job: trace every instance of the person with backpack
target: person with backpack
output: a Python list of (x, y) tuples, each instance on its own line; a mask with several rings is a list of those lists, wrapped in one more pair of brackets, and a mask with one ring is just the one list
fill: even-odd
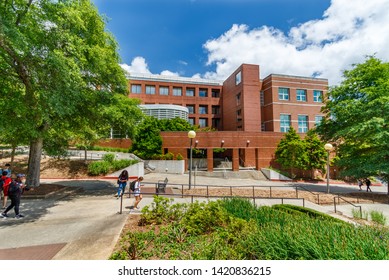
[(141, 192), (141, 181), (143, 181), (143, 177), (141, 176), (136, 180), (134, 184), (134, 188), (133, 193), (134, 193), (135, 201), (133, 208), (136, 209), (141, 209), (138, 206), (138, 205), (142, 199), (143, 198)]
[(2, 188), (3, 196), (3, 205), (2, 209), (6, 209), (7, 202), (8, 196), (8, 190), (10, 183), (11, 185), (12, 180), (9, 176), (8, 178), (8, 171), (4, 170), (0, 179), (0, 184)]
[(365, 182), (367, 188), (367, 192), (370, 192), (368, 191), (372, 192), (371, 187), (370, 189), (371, 181), (367, 178), (366, 177)]
[(117, 181), (118, 185), (118, 190), (116, 195), (115, 196), (119, 198), (120, 197), (124, 194), (126, 186), (127, 186), (128, 178), (129, 180), (129, 175), (127, 170), (123, 170), (119, 176)]
[(25, 186), (24, 185), (22, 181), (25, 176), (23, 175), (25, 174), (18, 174), (15, 180), (12, 180), (8, 188), (8, 196), (11, 200), (11, 204), (6, 208), (4, 212), (1, 213), (1, 217), (5, 218), (9, 218), (8, 217), (7, 213), (13, 208), (14, 208), (15, 214), (15, 218), (19, 219), (25, 217), (19, 213), (19, 207), (20, 203), (21, 195)]

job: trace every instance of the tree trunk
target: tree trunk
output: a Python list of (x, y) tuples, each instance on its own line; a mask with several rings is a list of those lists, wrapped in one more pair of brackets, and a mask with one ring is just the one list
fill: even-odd
[(12, 165), (14, 161), (15, 156), (16, 146), (15, 144), (12, 144), (11, 159), (10, 165), (11, 164)]
[(39, 187), (40, 183), (40, 170), (41, 158), (43, 146), (43, 138), (39, 138), (32, 140), (30, 143), (30, 148), (28, 164), (28, 170), (27, 179), (26, 183), (30, 188)]
[(86, 164), (87, 161), (87, 146), (84, 146), (84, 160)]

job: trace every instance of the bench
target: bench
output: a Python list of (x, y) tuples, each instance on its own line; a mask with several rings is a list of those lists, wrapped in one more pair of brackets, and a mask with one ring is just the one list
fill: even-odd
[(165, 178), (165, 180), (159, 180), (157, 184), (156, 191), (157, 195), (159, 193), (165, 193), (166, 186), (168, 182), (168, 178)]

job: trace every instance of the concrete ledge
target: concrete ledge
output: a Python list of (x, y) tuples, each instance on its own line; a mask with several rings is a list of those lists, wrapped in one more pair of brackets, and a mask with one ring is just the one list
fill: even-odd
[(264, 175), (270, 180), (279, 181), (291, 181), (293, 180), (271, 169), (263, 168), (261, 170)]

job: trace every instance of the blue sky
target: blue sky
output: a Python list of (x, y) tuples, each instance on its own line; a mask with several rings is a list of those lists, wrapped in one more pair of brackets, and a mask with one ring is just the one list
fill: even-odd
[(329, 79), (331, 83), (339, 83), (342, 70), (350, 68), (351, 64), (363, 61), (366, 55), (375, 55), (384, 60), (388, 60), (387, 48), (389, 41), (389, 15), (389, 0), (352, 0), (181, 0), (93, 0), (99, 11), (108, 18), (107, 28), (115, 37), (119, 44), (123, 67), (130, 72), (137, 72), (223, 80), (242, 63), (252, 63), (261, 65), (261, 79), (272, 73), (323, 77)]

